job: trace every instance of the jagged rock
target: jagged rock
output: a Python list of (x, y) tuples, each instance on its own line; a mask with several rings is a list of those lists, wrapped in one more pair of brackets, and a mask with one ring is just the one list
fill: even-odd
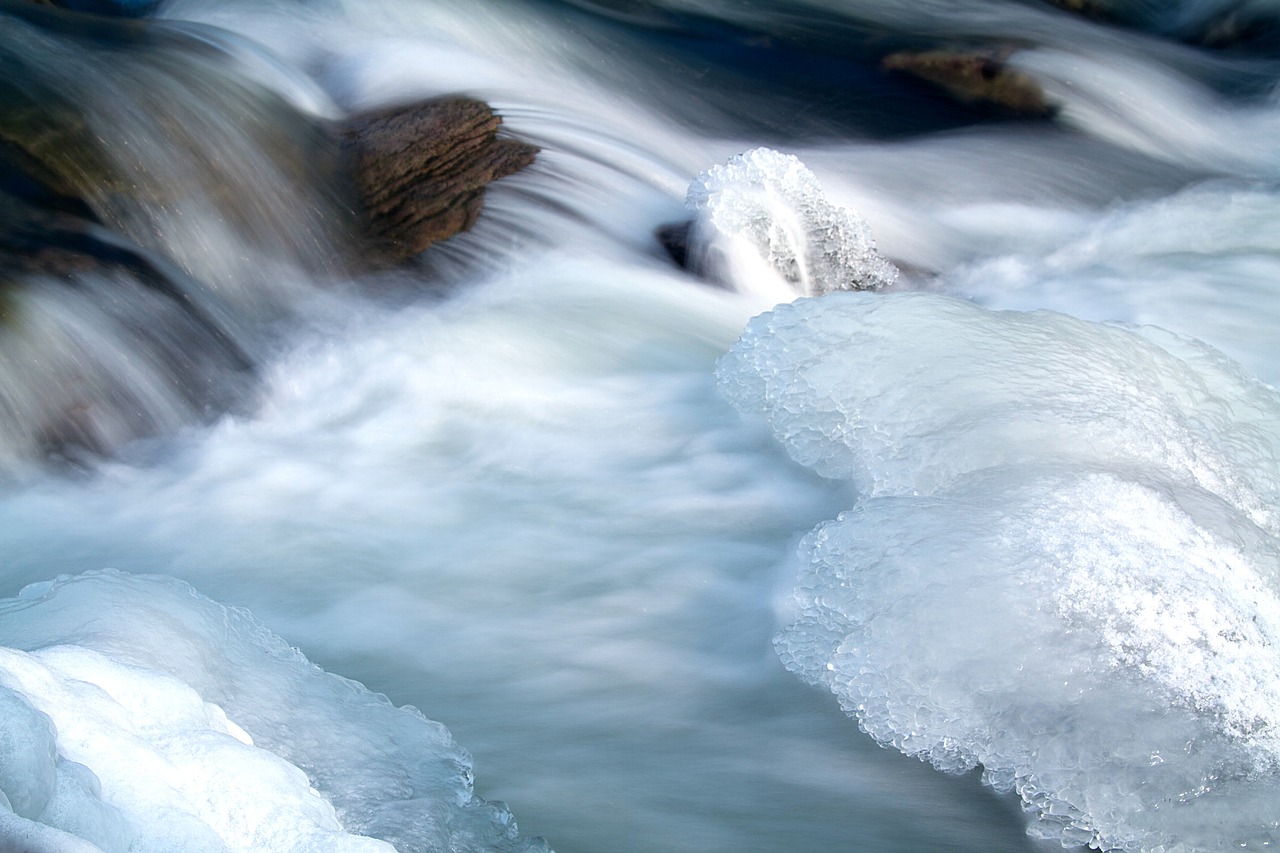
[(531, 165), (538, 149), (526, 143), (496, 136), (502, 120), (484, 102), (464, 97), (447, 97), (350, 118), (342, 129), (345, 168), (354, 183), (368, 223), (368, 236), (377, 250), (391, 260), (405, 260), (434, 243), (471, 228), (479, 214), (486, 184)]
[(986, 103), (1020, 115), (1046, 116), (1053, 114), (1054, 108), (1033, 78), (1006, 65), (1009, 52), (1002, 50), (980, 52), (942, 49), (922, 52), (902, 52), (889, 55), (881, 63), (887, 69), (904, 71), (941, 87), (953, 97), (967, 103)]

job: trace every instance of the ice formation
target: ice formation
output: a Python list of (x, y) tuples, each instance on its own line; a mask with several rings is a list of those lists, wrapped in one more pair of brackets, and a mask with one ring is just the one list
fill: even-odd
[(761, 279), (782, 279), (785, 289), (804, 296), (836, 289), (873, 290), (893, 283), (899, 271), (878, 253), (869, 226), (855, 211), (829, 202), (815, 175), (794, 156), (758, 147), (703, 172), (690, 184), (685, 203), (696, 215), (690, 238), (690, 255), (694, 264), (715, 277), (757, 289), (768, 289)]
[(1020, 793), (1039, 836), (1100, 848), (1165, 853), (1250, 848), (1280, 842), (1280, 501), (1280, 396), (1207, 347), (1161, 331), (1090, 323), (1050, 312), (992, 312), (947, 296), (838, 293), (781, 307), (756, 319), (719, 367), (721, 388), (744, 411), (762, 412), (793, 457), (828, 477), (852, 480), (861, 495), (855, 507), (812, 531), (799, 548), (799, 580), (777, 644), (786, 666), (832, 692), (872, 737), (953, 773), (981, 766), (990, 785)]
[(0, 848), (79, 853), (90, 851), (360, 851), (547, 851), (541, 840), (521, 841), (510, 814), (502, 804), (482, 802), (472, 794), (470, 759), (442, 727), (411, 708), (398, 708), (354, 682), (322, 671), (240, 610), (224, 608), (173, 578), (104, 571), (34, 585), (0, 604), (0, 792)]

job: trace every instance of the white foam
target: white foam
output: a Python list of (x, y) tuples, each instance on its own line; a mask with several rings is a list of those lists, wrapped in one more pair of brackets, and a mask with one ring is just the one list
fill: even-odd
[(1259, 187), (1211, 181), (1154, 201), (1117, 205), (1084, 228), (1059, 230), (1059, 243), (1046, 251), (1027, 252), (1025, 247), (1009, 245), (997, 255), (947, 274), (948, 283), (956, 290), (993, 307), (1020, 308), (1045, 307), (1093, 320), (1113, 319), (1142, 324), (1153, 324), (1204, 340), (1231, 356), (1271, 385), (1280, 384), (1280, 354), (1274, 344), (1274, 330), (1280, 321), (1280, 302), (1274, 284), (1280, 274), (1280, 246), (1271, 227), (1278, 210), (1275, 196)]
[(1077, 50), (1045, 48), (1014, 54), (1010, 64), (1033, 77), (1051, 102), (1060, 106), (1059, 120), (1089, 134), (1158, 159), (1257, 176), (1274, 174), (1278, 164), (1273, 149), (1255, 141), (1274, 135), (1280, 116), (1272, 103), (1231, 104), (1194, 79), (1150, 58), (1116, 50), (1104, 55)]

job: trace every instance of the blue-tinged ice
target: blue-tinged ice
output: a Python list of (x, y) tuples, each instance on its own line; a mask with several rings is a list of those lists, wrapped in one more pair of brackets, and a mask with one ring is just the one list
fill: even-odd
[(172, 578), (105, 571), (34, 585), (0, 607), (0, 848), (42, 851), (271, 851), (340, 851), (350, 853), (429, 851), (547, 851), (541, 840), (523, 841), (507, 808), (474, 797), (469, 757), (440, 725), (346, 679), (324, 672), (240, 610), (224, 608)]
[(994, 312), (938, 294), (835, 294), (782, 306), (756, 319), (719, 367), (722, 389), (745, 411), (762, 413), (793, 457), (827, 476), (853, 482), (862, 496), (853, 509), (811, 531), (800, 547), (799, 579), (776, 644), (788, 668), (832, 690), (870, 736), (953, 773), (979, 766), (996, 789), (1017, 791), (1034, 817), (1032, 833), (1069, 843), (1131, 851), (1211, 851), (1280, 843), (1280, 396), (1208, 347), (1161, 331), (1091, 323), (1049, 312)]
[(829, 202), (815, 175), (796, 156), (758, 147), (700, 173), (689, 186), (685, 204), (695, 213), (689, 251), (694, 265), (714, 277), (747, 291), (777, 294), (781, 302), (799, 295), (813, 295), (835, 289), (874, 290), (893, 283), (899, 271), (879, 254), (869, 226), (855, 210)]

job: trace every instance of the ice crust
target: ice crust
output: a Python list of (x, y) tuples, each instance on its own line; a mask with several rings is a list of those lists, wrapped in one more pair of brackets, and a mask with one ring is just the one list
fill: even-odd
[(470, 760), (443, 726), (339, 676), (323, 672), (241, 610), (224, 608), (176, 579), (102, 571), (34, 585), (0, 604), (0, 801), (0, 848), (45, 851), (341, 851), (348, 853), (383, 851), (548, 851), (540, 839), (522, 840), (505, 805), (482, 801), (473, 795)]
[(829, 477), (850, 480), (861, 495), (855, 507), (812, 531), (799, 547), (799, 580), (776, 645), (787, 667), (828, 689), (872, 737), (952, 773), (982, 766), (987, 783), (1020, 793), (1039, 836), (1106, 849), (1168, 853), (1248, 848), (1280, 842), (1280, 526), (1275, 511), (1280, 473), (1280, 396), (1207, 347), (1161, 331), (1090, 323), (1050, 312), (994, 312), (938, 294), (837, 294), (782, 306), (756, 319), (718, 367), (722, 389), (744, 411), (762, 413), (793, 457)]
[(835, 289), (870, 290), (891, 284), (899, 273), (894, 265), (879, 255), (869, 226), (856, 211), (829, 202), (815, 175), (797, 157), (766, 148), (755, 148), (699, 174), (689, 185), (685, 203), (696, 215), (691, 235), (690, 252), (694, 265), (727, 282), (764, 290), (761, 279), (782, 279), (784, 288), (798, 295), (813, 295)]

